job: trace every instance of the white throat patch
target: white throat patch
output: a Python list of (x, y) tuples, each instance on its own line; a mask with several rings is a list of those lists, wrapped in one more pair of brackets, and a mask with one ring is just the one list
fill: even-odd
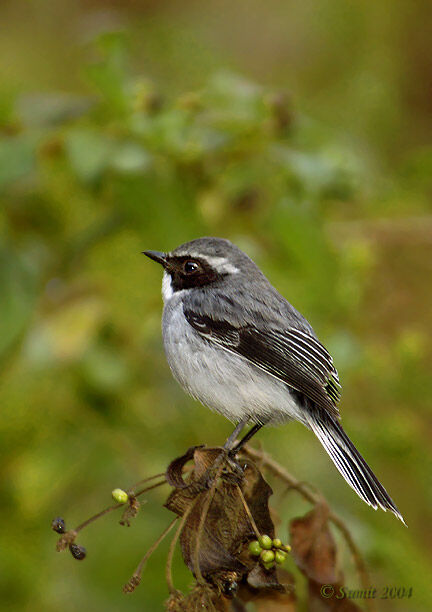
[(170, 275), (169, 275), (165, 270), (163, 274), (162, 287), (162, 294), (163, 300), (164, 302), (168, 302), (172, 297), (174, 293), (172, 285), (172, 280)]

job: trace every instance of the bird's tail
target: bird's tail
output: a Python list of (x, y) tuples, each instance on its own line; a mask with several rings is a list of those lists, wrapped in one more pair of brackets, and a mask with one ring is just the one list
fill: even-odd
[(308, 424), (318, 438), (339, 471), (346, 481), (365, 502), (376, 510), (379, 506), (385, 511), (390, 510), (405, 524), (404, 520), (397, 507), (386, 491), (353, 444), (337, 420), (330, 415), (321, 413), (315, 414), (308, 413)]

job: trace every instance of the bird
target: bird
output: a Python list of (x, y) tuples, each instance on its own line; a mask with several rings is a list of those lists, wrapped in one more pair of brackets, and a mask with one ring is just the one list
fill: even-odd
[[(339, 376), (330, 354), (318, 339), (310, 323), (282, 296), (248, 255), (226, 238), (202, 237), (182, 244), (171, 251), (142, 251), (145, 255), (163, 266), (162, 295), (163, 299), (162, 332), (165, 354), (173, 376), (190, 395), (212, 410), (224, 416), (237, 425), (224, 446), (233, 458), (246, 442), (265, 425), (278, 425), (291, 421), (299, 421), (315, 434), (339, 472), (360, 498), (374, 509), (389, 510), (404, 523), (402, 515), (385, 489), (342, 428), (338, 406), (341, 395)], [(237, 438), (247, 425), (253, 425), (240, 441), (236, 443)]]

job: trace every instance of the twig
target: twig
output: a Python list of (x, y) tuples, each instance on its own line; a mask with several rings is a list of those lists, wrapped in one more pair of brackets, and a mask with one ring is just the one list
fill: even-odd
[(146, 492), (163, 485), (164, 484), (166, 484), (166, 480), (164, 478), (164, 480), (157, 483), (153, 485), (146, 487), (135, 494), (134, 496), (137, 497), (141, 495)]
[[(171, 522), (145, 554), (139, 563), (129, 582), (124, 588), (124, 592), (131, 592), (139, 583), (141, 579), (141, 575), (146, 562), (153, 553), (158, 547), (159, 545), (172, 529), (179, 518), (177, 515)], [(133, 588), (129, 588), (131, 584)]]
[(284, 468), (266, 453), (260, 450), (258, 451), (247, 445), (242, 450), (243, 453), (260, 462), (260, 464), (286, 483), (292, 488), (298, 491), (308, 501), (313, 504), (317, 504), (320, 500), (320, 496), (311, 492), (307, 486), (303, 482), (299, 481), (294, 477)]
[(124, 506), (124, 504), (116, 504), (114, 505), (106, 508), (95, 515), (94, 515), (82, 523), (73, 530), (77, 533), (90, 524), (99, 518), (111, 512), (112, 511)]
[(196, 497), (191, 503), (184, 513), (172, 540), (169, 548), (166, 565), (166, 579), (169, 590), (171, 594), (176, 594), (177, 590), (175, 589), (174, 584), (172, 578), (172, 562), (176, 545), (181, 532), (185, 524), (187, 519), (193, 508), (197, 499)]
[(254, 519), (251, 513), (248, 505), (245, 499), (242, 491), (239, 485), (237, 484), (236, 483), (236, 487), (244, 507), (246, 513), (257, 538), (258, 539), (259, 539), (261, 534), (260, 533), (258, 529)]
[[(101, 517), (121, 507), (125, 507), (125, 504), (115, 504), (115, 505), (108, 507), (96, 514), (91, 517), (72, 530), (77, 533), (87, 526)], [(166, 483), (166, 481), (164, 480), (160, 482), (145, 488), (134, 495), (137, 497), (148, 491), (158, 487)], [(148, 480), (152, 480), (158, 476), (158, 475), (146, 479)]]
[(130, 494), (134, 492), (134, 491), (138, 486), (150, 481), (154, 480), (160, 477), (164, 477), (165, 479), (165, 472), (163, 472), (141, 480), (137, 482), (133, 485), (131, 486), (127, 489), (127, 493)]

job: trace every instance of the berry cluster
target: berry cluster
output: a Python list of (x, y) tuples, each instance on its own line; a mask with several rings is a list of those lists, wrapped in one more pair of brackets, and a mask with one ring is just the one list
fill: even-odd
[(265, 569), (269, 569), (273, 568), (275, 564), (283, 564), (287, 557), (287, 553), (292, 549), (289, 545), (284, 545), (280, 539), (273, 539), (267, 535), (261, 535), (258, 540), (254, 540), (249, 543), (249, 551), (251, 555), (259, 557), (260, 562), (264, 567)]
[(78, 560), (83, 560), (86, 556), (86, 549), (82, 546), (78, 545), (74, 543), (74, 539), (77, 533), (73, 531), (67, 532), (65, 522), (63, 518), (57, 517), (52, 521), (51, 526), (53, 530), (63, 536), (59, 542), (57, 550), (62, 550), (68, 547), (73, 557)]

